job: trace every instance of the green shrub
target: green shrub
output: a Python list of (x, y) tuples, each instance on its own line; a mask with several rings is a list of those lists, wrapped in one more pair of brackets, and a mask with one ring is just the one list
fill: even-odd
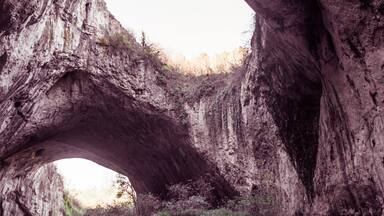
[(251, 215), (264, 216), (276, 215), (280, 215), (281, 204), (278, 193), (276, 188), (272, 187), (265, 187), (267, 188), (262, 188), (252, 194), (253, 195), (238, 198), (234, 200), (229, 200), (226, 205), (226, 208), (230, 209), (236, 212), (245, 212)]
[(85, 213), (84, 216), (129, 216), (136, 216), (136, 215), (135, 211), (131, 208), (130, 209), (129, 204), (125, 203), (118, 203), (120, 204), (110, 205), (109, 205), (105, 207), (98, 206), (98, 207), (92, 209), (88, 209)]
[(224, 208), (219, 208), (221, 209), (210, 210), (203, 212), (202, 212), (201, 216), (252, 216), (248, 214), (243, 212), (235, 212), (231, 210)]
[(213, 189), (214, 189), (210, 182), (209, 182), (203, 178), (199, 178), (199, 179), (195, 181), (191, 181), (187, 183), (181, 183), (173, 185), (169, 187), (168, 188), (168, 197), (169, 197), (174, 200), (185, 200), (193, 196), (202, 197), (207, 201), (211, 201), (212, 198), (213, 200)]
[(114, 48), (123, 49), (132, 49), (136, 41), (134, 37), (131, 33), (127, 32), (120, 32), (118, 33), (114, 33), (110, 35), (107, 35), (102, 38), (100, 38), (97, 43), (103, 46), (110, 46)]
[(112, 206), (108, 206), (104, 208), (97, 208), (87, 211), (86, 215), (93, 216), (109, 215), (110, 216), (123, 215), (132, 216), (130, 215), (143, 216), (224, 216), (275, 216), (280, 215), (280, 201), (277, 188), (272, 186), (266, 187), (262, 187), (252, 192), (252, 195), (237, 198), (229, 201), (224, 205), (214, 209), (208, 200), (212, 197), (213, 186), (202, 178), (196, 181), (192, 181), (184, 184), (179, 184), (173, 185), (168, 188), (168, 195), (171, 199), (167, 201), (162, 201), (158, 198), (150, 194), (145, 195), (139, 194), (137, 197), (136, 206), (132, 208), (128, 203)]
[(200, 179), (186, 183), (181, 183), (173, 185), (168, 188), (168, 195), (171, 199), (163, 205), (163, 211), (161, 214), (167, 215), (178, 216), (188, 216), (201, 215), (205, 211), (212, 208), (210, 202), (213, 196), (212, 194), (213, 188), (210, 183), (203, 178)]
[(144, 195), (140, 194), (137, 196), (137, 200), (135, 208), (137, 215), (144, 216), (150, 216), (154, 214), (155, 213), (160, 211), (162, 207), (162, 202), (156, 197), (150, 194)]
[(67, 216), (79, 216), (83, 214), (83, 210), (79, 202), (74, 198), (67, 192), (65, 192), (63, 197), (64, 203), (64, 215)]
[(156, 216), (172, 216), (171, 213), (165, 211), (161, 211), (163, 212), (156, 213)]
[(166, 203), (164, 206), (165, 211), (172, 215), (196, 215), (204, 210), (205, 210), (209, 209), (210, 205), (206, 202), (205, 198), (200, 196), (191, 196), (191, 197), (184, 199), (178, 200), (174, 200)]
[(186, 199), (190, 196), (192, 195), (192, 186), (189, 184), (174, 184), (176, 185), (169, 186), (168, 189), (168, 196), (172, 198), (173, 200), (177, 200)]

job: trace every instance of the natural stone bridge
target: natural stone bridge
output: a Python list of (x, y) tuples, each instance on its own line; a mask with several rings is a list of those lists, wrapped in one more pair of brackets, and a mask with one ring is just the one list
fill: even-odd
[(286, 215), (319, 214), (339, 214), (350, 209), (361, 214), (371, 211), (376, 215), (382, 214), (383, 193), (384, 124), (383, 120), (384, 40), (384, 5), (380, 0), (358, 1), (325, 0), (313, 1), (247, 0), (248, 4), (256, 11), (255, 32), (252, 41), (252, 53), (242, 69), (232, 74), (191, 77), (172, 72), (142, 46), (132, 42), (123, 46), (104, 42), (118, 35), (130, 37), (107, 10), (103, 0), (34, 0), (25, 1), (0, 0), (0, 142), (1, 210), (15, 202), (14, 192), (20, 191), (23, 180), (43, 164), (68, 157), (82, 157), (96, 162), (128, 176), (137, 192), (150, 192), (161, 195), (168, 185), (207, 175), (215, 184), (218, 198), (249, 192), (255, 187), (277, 187)]

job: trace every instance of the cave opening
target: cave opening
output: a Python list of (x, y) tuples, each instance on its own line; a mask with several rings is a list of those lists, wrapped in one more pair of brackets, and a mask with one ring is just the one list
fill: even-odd
[[(35, 173), (44, 165), (59, 160), (69, 158), (81, 158), (93, 161), (105, 167), (127, 176), (135, 192), (142, 194), (150, 193), (162, 199), (167, 199), (167, 188), (172, 185), (197, 179), (205, 175), (213, 185), (215, 197), (211, 202), (218, 202), (225, 197), (230, 197), (236, 195), (235, 191), (217, 171), (216, 167), (208, 162), (205, 158), (194, 149), (187, 134), (188, 130), (186, 125), (171, 116), (164, 115), (164, 111), (133, 98), (125, 96), (106, 81), (101, 85), (92, 81), (92, 75), (86, 71), (70, 70), (64, 74), (36, 104), (36, 115), (45, 121), (35, 121), (19, 147), (5, 155), (1, 161), (1, 181), (5, 182), (0, 189), (5, 200), (21, 203), (17, 209), (26, 209), (20, 206), (29, 205), (28, 201), (23, 201), (23, 187), (22, 182), (28, 182), (28, 178)], [(18, 109), (21, 113), (26, 103), (20, 103)]]
[(167, 0), (160, 2), (155, 2), (148, 0), (139, 1), (137, 0), (127, 2), (106, 0), (106, 4), (109, 10), (114, 16), (137, 40), (141, 40), (141, 44), (145, 44), (156, 49), (162, 57), (162, 60), (167, 64), (177, 67), (181, 73), (187, 74), (198, 75), (217, 73), (231, 73), (231, 65), (239, 65), (243, 63), (245, 56), (249, 53), (250, 47), (250, 39), (253, 33), (253, 19), (254, 11), (243, 1), (227, 1), (213, 0), (208, 2), (203, 0), (199, 0), (190, 2), (182, 2), (174, 0)]
[[(150, 194), (162, 201), (170, 198), (168, 188), (179, 183), (196, 180), (203, 176), (213, 185), (215, 197), (210, 201), (219, 202), (223, 197), (234, 196), (235, 192), (217, 172), (192, 149), (185, 146), (179, 141), (175, 147), (168, 143), (162, 143), (167, 139), (163, 136), (154, 136), (163, 139), (149, 145), (149, 142), (132, 143), (128, 145), (115, 138), (127, 138), (120, 134), (114, 134), (111, 130), (118, 132), (116, 128), (108, 129), (103, 126), (108, 126), (107, 120), (102, 119), (103, 130), (84, 128), (77, 128), (67, 131), (63, 131), (44, 137), (34, 137), (26, 148), (2, 160), (1, 179), (2, 184), (0, 189), (3, 193), (3, 201), (2, 205), (7, 207), (9, 203), (17, 204), (17, 208), (24, 212), (33, 210), (37, 205), (41, 205), (41, 199), (57, 204), (63, 198), (64, 206), (71, 205), (76, 208), (76, 194), (65, 194), (58, 196), (59, 192), (53, 194), (46, 188), (58, 189), (57, 184), (60, 184), (56, 171), (49, 167), (52, 162), (70, 158), (81, 158), (96, 162), (106, 168), (121, 173), (125, 181), (124, 187), (128, 185), (131, 192), (146, 195)], [(87, 181), (92, 181), (85, 172), (76, 174)], [(134, 130), (135, 140), (144, 140), (138, 133)], [(70, 164), (73, 168), (82, 164)], [(96, 125), (95, 121), (86, 125)], [(164, 130), (157, 133), (168, 134)], [(52, 206), (58, 210), (61, 206)], [(102, 211), (96, 207), (95, 212)], [(125, 200), (124, 207), (126, 203), (131, 200)], [(114, 208), (118, 207), (115, 201)], [(117, 195), (113, 191), (112, 196)], [(124, 197), (130, 194), (124, 193)], [(148, 137), (149, 133), (143, 136)]]
[[(45, 169), (46, 166), (51, 166), (52, 164), (56, 167), (58, 175), (63, 179), (63, 186), (64, 207), (67, 212), (66, 215), (73, 215), (67, 211), (76, 211), (83, 214), (85, 214), (87, 210), (89, 215), (93, 211), (95, 215), (97, 211), (101, 211), (101, 208), (107, 208), (108, 206), (121, 205), (129, 209), (135, 207), (136, 199), (137, 195), (132, 185), (127, 177), (110, 169), (88, 160), (79, 158), (69, 158), (55, 161), (44, 166), (38, 169)], [(41, 179), (36, 179), (36, 181), (41, 181)]]
[[(106, 208), (112, 211), (112, 206), (122, 211), (133, 211), (136, 201), (136, 193), (132, 185), (127, 177), (112, 170), (97, 164), (91, 161), (79, 158), (68, 158), (42, 164), (24, 175), (20, 175), (16, 170), (8, 170), (7, 176), (2, 179), (3, 184), (0, 189), (4, 194), (1, 204), (3, 207), (3, 214), (8, 215), (104, 215), (103, 212)], [(17, 176), (9, 176), (13, 174)]]

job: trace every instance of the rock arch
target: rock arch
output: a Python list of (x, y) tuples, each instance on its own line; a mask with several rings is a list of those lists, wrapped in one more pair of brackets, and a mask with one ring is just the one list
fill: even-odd
[[(166, 186), (198, 177), (213, 172), (212, 168), (192, 146), (188, 137), (186, 125), (145, 104), (139, 104), (132, 98), (117, 91), (111, 91), (111, 87), (105, 84), (107, 92), (103, 92), (103, 88), (93, 83), (89, 78), (87, 73), (83, 71), (73, 71), (64, 74), (35, 105), (34, 112), (27, 114), (19, 114), (23, 120), (27, 121), (26, 126), (33, 125), (35, 130), (28, 131), (27, 140), (21, 147), (22, 151), (13, 153), (10, 159), (6, 158), (5, 161), (12, 161), (12, 157), (23, 166), (18, 169), (23, 172), (29, 169), (28, 165), (33, 167), (35, 162), (38, 165), (69, 157), (80, 157), (92, 160), (129, 176), (136, 190), (141, 193), (164, 194)], [(23, 105), (19, 105), (20, 113)]]

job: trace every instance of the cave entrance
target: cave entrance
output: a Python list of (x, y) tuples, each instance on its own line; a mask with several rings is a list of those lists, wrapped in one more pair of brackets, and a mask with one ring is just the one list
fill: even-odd
[[(64, 188), (64, 199), (66, 207), (70, 209), (76, 210), (76, 206), (80, 207), (80, 209), (92, 209), (97, 208), (100, 206), (109, 206), (117, 204), (123, 204), (128, 208), (132, 208), (136, 201), (136, 193), (132, 185), (127, 177), (91, 161), (79, 158), (70, 158), (52, 162), (57, 168), (57, 172), (62, 176)], [(71, 215), (68, 212), (67, 215)]]
[(121, 24), (129, 30), (130, 34), (135, 36), (140, 41), (142, 45), (148, 45), (158, 51), (164, 62), (177, 68), (180, 73), (198, 75), (220, 73), (231, 73), (234, 65), (240, 66), (243, 62), (250, 48), (250, 38), (252, 37), (254, 20), (253, 17), (254, 12), (245, 1), (228, 1), (212, 0), (207, 2), (203, 0), (187, 1), (168, 0), (162, 1), (141, 0), (125, 1), (106, 0), (107, 8)]
[[(47, 169), (57, 170), (57, 172), (51, 172), (50, 179), (55, 179), (57, 175), (58, 180), (56, 188), (57, 193), (62, 195), (63, 199), (61, 202), (64, 215), (102, 215), (107, 211), (133, 212), (136, 204), (136, 193), (132, 185), (127, 177), (114, 171), (88, 160), (77, 158), (69, 158), (50, 163), (41, 167), (37, 173), (43, 172)], [(41, 182), (42, 180), (38, 174), (33, 181)], [(60, 200), (56, 200), (55, 203), (60, 203)], [(64, 187), (59, 187), (61, 183)]]
[[(194, 147), (188, 133), (188, 125), (177, 119), (184, 113), (177, 110), (170, 114), (169, 107), (160, 110), (155, 103), (162, 103), (157, 93), (152, 99), (145, 99), (137, 98), (124, 94), (106, 80), (94, 81), (91, 74), (87, 71), (67, 71), (35, 105), (34, 112), (35, 118), (26, 127), (28, 132), (19, 147), (5, 155), (1, 160), (1, 181), (6, 182), (0, 190), (5, 190), (3, 200), (14, 199), (14, 191), (22, 196), (18, 185), (44, 165), (59, 160), (69, 158), (81, 158), (89, 160), (122, 174), (128, 177), (135, 191), (140, 194), (152, 194), (166, 200), (168, 186), (206, 176), (214, 184), (216, 200), (226, 197), (230, 197), (236, 194), (234, 190), (217, 171), (217, 167), (211, 164)], [(24, 102), (19, 102), (18, 107), (22, 107)]]
[(2, 196), (0, 200), (2, 215), (8, 216), (15, 215), (44, 215), (48, 216), (57, 215), (74, 216), (87, 215), (91, 216), (104, 215), (126, 215), (133, 212), (136, 204), (136, 193), (127, 177), (88, 160), (77, 158), (60, 160), (42, 165), (32, 172), (28, 172), (25, 176), (10, 176), (11, 170), (7, 175), (2, 177), (2, 184), (0, 188), (2, 192)]
[(208, 2), (204, 0), (187, 1), (167, 0), (162, 1), (140, 0), (125, 1), (105, 0), (108, 10), (126, 27), (141, 37), (141, 32), (145, 31), (146, 35), (152, 42), (159, 43), (166, 50), (181, 54), (188, 59), (196, 57), (203, 53), (212, 55), (224, 52), (228, 52), (247, 42), (251, 36), (252, 32), (245, 33), (253, 22), (253, 17), (254, 11), (249, 7), (245, 1), (239, 1), (235, 0), (231, 1), (212, 0)]
[(57, 82), (39, 102), (36, 115), (43, 120), (33, 123), (33, 129), (37, 129), (30, 133), (21, 149), (4, 158), (4, 164), (17, 168), (18, 174), (22, 176), (44, 164), (66, 158), (82, 158), (90, 160), (129, 177), (136, 191), (140, 193), (150, 193), (163, 196), (166, 190), (166, 186), (198, 177), (213, 172), (214, 167), (210, 167), (200, 154), (194, 149), (188, 136), (187, 126), (176, 119), (165, 115), (163, 110), (159, 110), (150, 104), (141, 102), (123, 94), (110, 86), (107, 82), (101, 85), (94, 83), (86, 71), (70, 71), (61, 78)]

